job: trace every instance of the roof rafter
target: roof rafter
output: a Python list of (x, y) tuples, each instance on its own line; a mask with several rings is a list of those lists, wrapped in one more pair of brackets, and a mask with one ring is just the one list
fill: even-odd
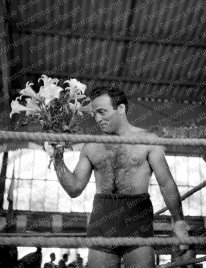
[[(95, 75), (97, 76), (90, 74), (79, 74), (78, 77), (84, 79), (102, 80), (105, 81), (118, 81), (123, 82), (138, 83), (142, 83), (156, 85), (163, 85), (161, 86), (168, 85), (184, 87), (197, 87), (197, 86), (202, 88), (206, 86), (206, 80), (199, 83), (191, 82), (181, 82), (178, 80), (172, 81), (164, 80), (146, 79), (140, 78), (136, 78), (125, 76), (104, 76), (106, 77)], [(30, 72), (27, 73), (34, 74), (38, 74), (47, 73), (51, 74), (51, 72), (47, 70), (38, 71), (40, 70), (34, 70)], [(55, 76), (56, 75), (60, 77), (68, 77), (68, 72), (55, 72)], [(71, 73), (71, 77), (73, 74), (74, 73)]]
[[(143, 84), (148, 85), (155, 84), (153, 85), (159, 84), (163, 86), (171, 86), (171, 90), (174, 86), (186, 86), (190, 85), (190, 87), (194, 87), (198, 85), (199, 84), (192, 83), (182, 84), (177, 82), (177, 83), (171, 81), (171, 82), (167, 81), (167, 82), (162, 81), (158, 81), (141, 79), (135, 79), (131, 80), (126, 77), (116, 77), (118, 76), (111, 77), (113, 76), (102, 78), (98, 76), (91, 75), (85, 74), (81, 74), (83, 75), (76, 76), (80, 79), (92, 80), (97, 81), (97, 80), (112, 81), (129, 82), (136, 83), (140, 83), (138, 84), (145, 83)], [(138, 96), (137, 101), (154, 101), (161, 102), (168, 101), (168, 98), (162, 96), (157, 98), (158, 97), (150, 97), (144, 94), (138, 92)], [(175, 101), (178, 103), (184, 103), (188, 104), (193, 103), (198, 103), (201, 105), (205, 105), (205, 101), (199, 98), (196, 99), (192, 98), (183, 99), (174, 97)], [(50, 75), (50, 72), (45, 70), (32, 70), (34, 71), (27, 72), (27, 74), (34, 75), (39, 75), (46, 74)], [(68, 79), (68, 73), (66, 72), (55, 72), (55, 76), (62, 77), (67, 77)], [(205, 81), (201, 83), (202, 88), (204, 86), (205, 88), (206, 81)]]
[[(43, 32), (39, 32), (39, 33), (35, 30), (39, 29), (25, 28), (27, 27), (20, 29), (17, 28), (15, 23), (12, 23), (13, 30), (16, 32), (37, 35), (54, 35), (65, 36), (69, 38), (85, 38), (85, 37), (96, 40), (97, 39), (112, 41), (118, 41), (131, 42), (153, 44), (164, 46), (178, 46), (183, 47), (181, 46), (190, 47), (195, 47), (201, 49), (206, 49), (206, 45), (205, 42), (196, 43), (190, 42), (193, 40), (181, 41), (183, 40), (173, 41), (167, 41), (166, 39), (160, 38), (162, 39), (152, 38), (146, 38), (142, 37), (137, 34), (136, 36), (129, 36), (121, 35), (121, 31), (120, 33), (112, 33), (104, 34), (97, 32), (92, 35), (91, 34), (92, 29), (85, 29), (82, 31), (72, 31), (70, 32), (62, 30), (62, 32), (59, 30), (48, 30)], [(197, 38), (196, 36), (194, 39)]]

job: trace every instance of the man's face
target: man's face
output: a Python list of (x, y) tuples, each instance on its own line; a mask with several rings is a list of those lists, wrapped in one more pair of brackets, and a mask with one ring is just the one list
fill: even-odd
[(100, 127), (103, 133), (111, 133), (118, 129), (119, 123), (119, 118), (117, 110), (114, 109), (112, 103), (111, 98), (106, 94), (96, 98), (92, 101), (92, 110), (94, 114), (95, 120)]
[(68, 260), (68, 255), (66, 255), (64, 259), (66, 263)]

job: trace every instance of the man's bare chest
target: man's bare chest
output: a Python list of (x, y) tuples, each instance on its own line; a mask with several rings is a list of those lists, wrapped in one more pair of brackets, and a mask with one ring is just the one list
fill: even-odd
[(96, 149), (92, 152), (90, 157), (93, 165), (95, 169), (100, 169), (104, 170), (105, 168), (118, 169), (131, 168), (135, 166), (136, 167), (143, 165), (147, 160), (148, 150), (147, 146), (137, 145), (130, 145), (114, 144), (116, 145), (110, 144), (112, 145), (109, 144), (105, 145), (97, 145)]

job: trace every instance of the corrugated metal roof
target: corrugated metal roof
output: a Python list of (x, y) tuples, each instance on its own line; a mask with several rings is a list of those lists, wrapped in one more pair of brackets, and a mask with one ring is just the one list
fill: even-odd
[[(18, 56), (22, 59), (12, 68), (13, 79), (12, 84), (14, 88), (21, 87), (28, 80), (35, 80), (43, 73), (48, 73), (54, 76), (65, 78), (76, 77), (87, 83), (91, 87), (95, 84), (106, 84), (119, 81), (122, 88), (133, 98), (141, 100), (160, 99), (170, 99), (174, 98), (178, 101), (202, 101), (201, 97), (205, 96), (206, 34), (205, 30), (206, 15), (205, 2), (200, 0), (178, 0), (169, 1), (155, 0), (139, 1), (130, 0), (124, 1), (120, 0), (112, 1), (94, 0), (48, 1), (34, 0), (30, 1), (20, 0), (18, 1), (10, 1), (10, 11), (17, 13), (11, 17), (11, 41), (14, 45), (11, 54), (13, 58)], [(14, 76), (17, 72), (20, 76)], [(18, 73), (23, 69), (22, 74)], [(138, 90), (134, 90), (137, 86)]]

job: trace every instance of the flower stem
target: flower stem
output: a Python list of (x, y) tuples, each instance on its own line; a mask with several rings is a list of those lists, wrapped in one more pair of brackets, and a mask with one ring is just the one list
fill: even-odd
[(71, 125), (72, 126), (74, 119), (74, 118), (76, 111), (74, 111), (72, 115), (72, 117), (68, 126), (68, 130), (70, 130)]
[(47, 118), (47, 123), (48, 121), (51, 129), (50, 121), (51, 123), (51, 114), (47, 111), (46, 106), (43, 102), (40, 107), (41, 109), (45, 114)]

